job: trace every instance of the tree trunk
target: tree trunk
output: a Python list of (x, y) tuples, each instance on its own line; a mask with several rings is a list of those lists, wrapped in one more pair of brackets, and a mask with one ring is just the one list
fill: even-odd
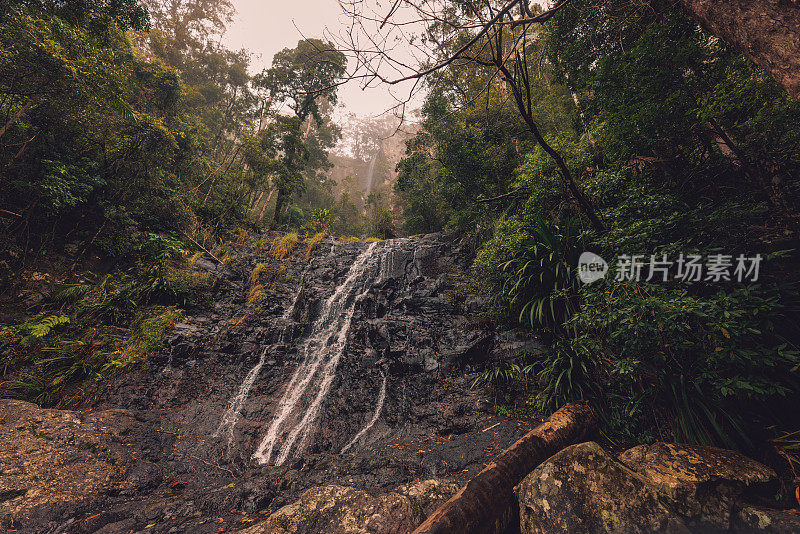
[(727, 148), (727, 152), (722, 152), (727, 156), (733, 155), (744, 173), (745, 177), (763, 190), (775, 208), (782, 214), (784, 218), (790, 221), (794, 219), (794, 214), (790, 203), (787, 199), (787, 194), (784, 190), (779, 175), (769, 176), (768, 172), (757, 161), (752, 164), (747, 156), (731, 137), (722, 125), (716, 119), (710, 118), (709, 125), (718, 137), (719, 143)]
[(694, 19), (698, 20), (705, 29), (742, 51), (745, 55), (768, 72), (796, 99), (800, 99), (800, 2), (796, 0), (679, 0)]
[(568, 404), (557, 411), (544, 423), (540, 424), (502, 453), (454, 496), (433, 513), (413, 534), (499, 534), (508, 526), (517, 508), (513, 488), (535, 467), (566, 446), (576, 442), (595, 426), (597, 419), (595, 412), (585, 404)]
[(270, 202), (274, 192), (272, 189), (268, 194), (266, 198), (261, 206), (257, 219), (257, 224), (261, 224), (263, 220), (268, 206)]
[(38, 100), (34, 98), (19, 109), (7, 122), (0, 130), (0, 137), (2, 137), (5, 133), (21, 116), (27, 112), (30, 108), (30, 107)]
[(271, 228), (274, 229), (278, 226), (280, 218), (286, 199), (288, 195), (284, 192), (280, 190), (277, 191), (276, 203)]
[(251, 202), (250, 205), (250, 211), (251, 211), (255, 210), (258, 206), (264, 195), (264, 191), (262, 189), (254, 198)]

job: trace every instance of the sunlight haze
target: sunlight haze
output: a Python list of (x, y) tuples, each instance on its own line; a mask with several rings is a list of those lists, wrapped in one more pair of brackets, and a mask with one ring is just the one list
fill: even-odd
[[(234, 49), (246, 48), (253, 54), (251, 73), (255, 73), (270, 65), (273, 55), (284, 48), (295, 46), (301, 38), (324, 38), (326, 26), (330, 32), (337, 33), (345, 19), (337, 0), (297, 0), (290, 2), (271, 0), (234, 0), (237, 13), (233, 22), (228, 28), (223, 40), (228, 46)], [(339, 89), (339, 102), (350, 112), (363, 116), (378, 115), (395, 105), (395, 101), (386, 87), (369, 88), (363, 91), (357, 82), (351, 82)], [(398, 95), (403, 94), (401, 90), (395, 89)]]

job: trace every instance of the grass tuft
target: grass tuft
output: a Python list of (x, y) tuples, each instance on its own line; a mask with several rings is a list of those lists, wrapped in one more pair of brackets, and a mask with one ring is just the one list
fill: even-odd
[(284, 259), (290, 255), (294, 247), (299, 240), (299, 236), (297, 232), (291, 232), (283, 235), (273, 241), (270, 250), (270, 254), (274, 260), (280, 260)]
[(304, 241), (308, 246), (305, 256), (305, 260), (308, 261), (311, 257), (314, 251), (319, 245), (319, 243), (328, 235), (325, 231), (319, 232)]

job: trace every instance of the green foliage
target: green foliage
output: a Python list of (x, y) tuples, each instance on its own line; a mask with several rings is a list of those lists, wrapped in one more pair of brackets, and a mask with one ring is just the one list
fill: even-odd
[(674, 420), (673, 433), (681, 440), (737, 446), (749, 445), (745, 422), (756, 413), (794, 393), (800, 385), (800, 353), (795, 341), (800, 334), (792, 320), (798, 310), (798, 294), (792, 286), (748, 286), (722, 289), (705, 296), (692, 295), (684, 288), (674, 288), (656, 284), (620, 284), (605, 286), (587, 286), (584, 292), (586, 301), (582, 311), (573, 320), (573, 325), (582, 333), (575, 343), (575, 351), (586, 356), (604, 354), (605, 387), (626, 398), (645, 396), (652, 406), (658, 406), (665, 418)]
[(32, 337), (37, 339), (45, 337), (48, 334), (57, 326), (70, 323), (70, 318), (67, 316), (59, 316), (53, 315), (29, 325), (29, 332)]
[(388, 239), (396, 236), (395, 224), (394, 221), (395, 217), (393, 212), (387, 209), (374, 212), (370, 222), (372, 236), (381, 239)]
[(136, 323), (133, 329), (133, 333), (115, 350), (108, 355), (108, 360), (101, 366), (100, 373), (105, 377), (114, 376), (128, 367), (134, 364), (143, 362), (149, 353), (157, 349), (162, 342), (164, 337), (184, 314), (179, 310), (174, 308), (156, 309), (156, 310)]
[(507, 192), (509, 179), (519, 160), (518, 144), (513, 138), (520, 129), (519, 123), (500, 102), (488, 102), (493, 111), (486, 116), (469, 114), (459, 115), (453, 112), (459, 104), (450, 102), (443, 89), (437, 89), (429, 97), (423, 109), (425, 118), (421, 132), (407, 143), (406, 157), (397, 165), (398, 175), (394, 188), (404, 203), (405, 230), (409, 233), (431, 232), (449, 228), (462, 230), (472, 228), (492, 210), (492, 204), (476, 203), (477, 199), (493, 197)]
[(541, 412), (552, 411), (568, 402), (579, 400), (594, 399), (599, 391), (596, 382), (596, 358), (594, 354), (575, 350), (569, 339), (557, 339), (551, 345), (544, 357), (533, 366), (541, 389), (531, 399), (536, 409)]
[[(642, 10), (631, 10), (630, 3), (601, 0), (576, 0), (560, 11), (539, 31), (531, 31), (526, 49), (532, 117), (544, 139), (557, 150), (607, 229), (603, 232), (582, 228), (574, 193), (569, 193), (551, 155), (533, 143), (518, 113), (508, 105), (508, 86), (493, 79), (495, 72), (480, 60), (446, 67), (433, 76), (419, 134), (408, 143), (406, 155), (399, 165), (395, 194), (403, 209), (403, 228), (410, 233), (448, 228), (468, 230), (476, 249), (472, 281), (492, 298), (491, 312), (507, 326), (537, 332), (548, 347), (541, 356), (486, 368), (476, 383), (491, 386), (507, 406), (522, 395), (539, 411), (548, 411), (572, 400), (587, 399), (601, 412), (607, 434), (628, 440), (671, 439), (748, 449), (775, 433), (797, 428), (789, 408), (798, 391), (799, 345), (797, 290), (797, 251), (774, 253), (793, 246), (797, 236), (796, 206), (800, 197), (800, 160), (796, 149), (800, 132), (800, 105), (753, 63), (706, 33), (671, 2), (656, 0)], [(613, 263), (617, 255), (632, 254), (762, 254), (768, 266), (758, 284), (657, 282), (621, 283), (610, 281), (580, 287), (575, 270), (578, 255), (588, 248)], [(453, 35), (438, 46), (444, 56), (463, 44), (465, 36)], [(486, 52), (483, 42), (471, 52), (480, 59)], [(518, 70), (526, 64), (512, 58)]]
[(107, 380), (130, 365), (146, 362), (146, 356), (157, 348), (163, 336), (184, 313), (175, 307), (154, 304), (178, 304), (188, 306), (201, 303), (200, 297), (211, 284), (209, 274), (192, 270), (181, 256), (175, 259), (167, 252), (175, 242), (167, 236), (150, 239), (152, 255), (163, 258), (163, 263), (155, 263), (159, 282), (154, 283), (154, 269), (136, 265), (127, 271), (104, 276), (97, 281), (58, 285), (45, 292), (40, 305), (43, 311), (27, 321), (0, 327), (0, 345), (3, 353), (0, 359), (0, 368), (4, 377), (1, 393), (47, 405), (79, 405)]
[(283, 216), (294, 195), (307, 194), (309, 203), (318, 207), (333, 204), (332, 182), (320, 173), (331, 166), (327, 158), (327, 152), (339, 139), (341, 131), (330, 123), (330, 113), (337, 100), (337, 82), (345, 73), (346, 57), (331, 44), (317, 39), (303, 39), (292, 49), (285, 49), (275, 54), (271, 67), (252, 79), (255, 86), (269, 93), (271, 101), (277, 104), (287, 103), (294, 113), (291, 117), (276, 112), (272, 113), (267, 128), (255, 135), (261, 139), (249, 145), (247, 156), (262, 187), (267, 177), (271, 179), (277, 195), (272, 224), (273, 229), (280, 224), (287, 228), (297, 227), (294, 219), (284, 220)]
[(529, 222), (525, 238), (521, 241), (513, 259), (499, 265), (505, 275), (503, 295), (512, 309), (518, 310), (518, 321), (534, 328), (547, 328), (559, 336), (561, 327), (578, 309), (577, 297), (578, 283), (574, 267), (581, 250), (579, 246), (580, 225), (578, 219), (569, 219), (559, 222), (552, 222), (537, 218)]
[(529, 364), (525, 365), (515, 362), (504, 362), (493, 366), (479, 374), (472, 384), (473, 388), (483, 385), (490, 385), (497, 390), (502, 389), (508, 384), (528, 376), (533, 371), (533, 366)]
[(332, 230), (334, 222), (333, 215), (330, 210), (323, 208), (318, 208), (312, 212), (308, 225), (309, 232), (318, 233), (323, 232), (328, 233)]
[[(147, 28), (147, 13), (133, 1), (79, 0), (74, 2), (16, 2), (0, 19), (0, 113), (9, 120), (0, 141), (0, 171), (4, 184), (0, 194), (3, 210), (25, 216), (0, 218), (0, 228), (9, 236), (9, 246), (22, 239), (33, 250), (58, 249), (65, 239), (83, 241), (83, 253), (91, 250), (126, 261), (154, 234), (189, 232), (199, 238), (223, 234), (244, 222), (248, 202), (240, 187), (244, 163), (233, 142), (256, 114), (254, 94), (247, 87), (246, 58), (198, 41), (171, 50), (179, 55), (160, 56), (156, 41), (164, 35), (129, 32)], [(191, 18), (202, 19), (213, 2), (191, 7)], [(198, 30), (196, 25), (184, 29), (185, 35)], [(154, 22), (163, 27), (160, 13)]]
[(332, 105), (336, 104), (336, 89), (335, 82), (345, 74), (346, 58), (343, 53), (337, 50), (333, 44), (316, 39), (305, 39), (300, 41), (294, 49), (286, 48), (274, 55), (272, 66), (256, 79), (256, 83), (269, 88), (277, 99), (288, 100), (292, 109), (302, 122), (310, 115), (320, 121), (319, 101), (324, 98)]

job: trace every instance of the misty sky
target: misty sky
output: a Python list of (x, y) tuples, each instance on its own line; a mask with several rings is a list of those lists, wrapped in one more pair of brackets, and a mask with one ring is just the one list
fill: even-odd
[[(336, 33), (343, 20), (337, 0), (233, 0), (238, 12), (234, 23), (229, 27), (224, 39), (228, 46), (234, 49), (245, 48), (254, 54), (253, 71), (256, 72), (269, 65), (274, 54), (283, 48), (294, 47), (301, 36), (321, 38), (325, 27)], [(388, 93), (388, 89), (384, 87), (369, 89), (362, 91), (356, 82), (352, 82), (339, 89), (339, 100), (349, 111), (362, 115), (377, 115), (394, 105), (395, 101)]]
[[(238, 12), (234, 22), (230, 25), (223, 41), (232, 49), (245, 48), (253, 54), (252, 75), (270, 65), (273, 55), (284, 48), (296, 46), (297, 41), (305, 37), (323, 38), (325, 27), (333, 34), (338, 34), (348, 19), (342, 14), (337, 0), (232, 0)], [(345, 112), (352, 112), (362, 116), (377, 116), (398, 102), (388, 91), (393, 91), (401, 100), (406, 98), (411, 84), (389, 87), (383, 86), (362, 90), (356, 82), (350, 82), (339, 89), (339, 103), (346, 108)], [(389, 10), (394, 0), (370, 0), (370, 4), (380, 13)], [(417, 95), (406, 111), (421, 107), (423, 95)], [(544, 6), (553, 3), (546, 0), (531, 0)]]

